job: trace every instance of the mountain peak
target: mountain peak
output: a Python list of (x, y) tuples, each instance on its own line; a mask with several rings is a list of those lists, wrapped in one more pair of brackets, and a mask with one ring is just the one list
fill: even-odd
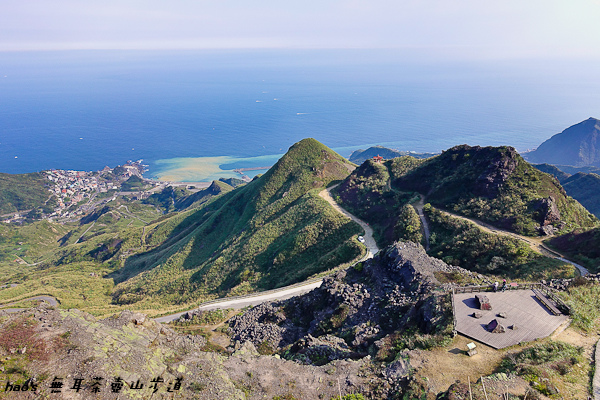
[(536, 150), (525, 155), (528, 161), (538, 163), (548, 163), (558, 165), (565, 165), (582, 166), (589, 165), (600, 166), (600, 120), (591, 117), (566, 129), (562, 132), (553, 136), (541, 144)]

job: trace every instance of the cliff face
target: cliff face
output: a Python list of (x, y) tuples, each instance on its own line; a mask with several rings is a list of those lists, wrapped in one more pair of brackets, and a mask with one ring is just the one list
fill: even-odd
[(538, 149), (525, 155), (525, 158), (530, 162), (580, 166), (589, 165), (600, 166), (600, 120), (593, 118), (588, 119), (566, 129), (562, 132), (553, 136), (541, 144)]

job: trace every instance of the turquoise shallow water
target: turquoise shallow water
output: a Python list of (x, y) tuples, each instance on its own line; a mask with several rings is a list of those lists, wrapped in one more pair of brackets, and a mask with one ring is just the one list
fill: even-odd
[[(306, 137), (313, 137), (347, 156), (356, 148), (379, 144), (404, 150), (439, 151), (457, 144), (497, 145), (508, 144), (522, 150), (534, 147), (552, 135), (590, 116), (600, 117), (600, 73), (592, 60), (559, 61), (463, 62), (419, 58), (402, 52), (368, 51), (178, 51), (164, 52), (108, 51), (0, 53), (0, 171), (12, 173), (28, 172), (51, 168), (95, 170), (143, 158), (150, 166), (149, 177), (182, 163), (181, 158), (227, 156), (226, 162), (211, 160), (224, 168), (263, 166), (266, 160), (252, 157), (267, 156), (274, 160), (294, 143)], [(192, 180), (211, 179), (197, 174)]]

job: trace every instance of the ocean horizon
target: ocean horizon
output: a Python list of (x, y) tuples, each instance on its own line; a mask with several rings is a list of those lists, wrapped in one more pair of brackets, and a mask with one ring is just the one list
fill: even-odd
[(0, 52), (0, 172), (21, 173), (52, 169), (95, 170), (142, 158), (149, 167), (146, 177), (178, 176), (187, 181), (205, 181), (235, 175), (231, 169), (272, 165), (293, 143), (310, 136), (348, 157), (353, 150), (378, 145), (415, 152), (438, 152), (458, 144), (481, 145), (511, 145), (521, 152), (536, 147), (551, 136), (587, 118), (600, 116), (600, 73), (592, 60), (557, 61), (553, 60), (457, 60), (429, 57), (404, 51), (357, 50), (119, 51), (91, 51)]

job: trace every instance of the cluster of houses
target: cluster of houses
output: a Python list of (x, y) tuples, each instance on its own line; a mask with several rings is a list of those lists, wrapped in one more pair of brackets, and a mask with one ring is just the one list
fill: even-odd
[[(45, 215), (44, 218), (70, 217), (85, 214), (87, 210), (83, 206), (75, 210), (69, 210), (72, 206), (78, 204), (86, 199), (91, 200), (99, 194), (119, 190), (122, 183), (133, 175), (142, 176), (146, 166), (140, 160), (135, 162), (129, 161), (124, 165), (113, 168), (106, 167), (100, 171), (93, 172), (55, 169), (44, 171), (47, 178), (51, 183), (48, 190), (55, 195), (56, 201), (56, 206), (53, 213)], [(2, 221), (8, 223), (17, 223), (27, 218), (26, 212), (16, 213)]]

